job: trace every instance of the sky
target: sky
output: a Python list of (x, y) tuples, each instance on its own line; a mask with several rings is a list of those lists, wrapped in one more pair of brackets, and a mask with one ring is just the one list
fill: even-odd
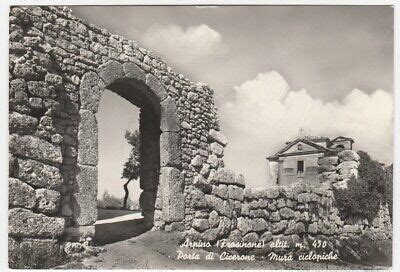
[[(73, 6), (73, 13), (111, 32), (136, 41), (142, 46), (153, 51), (165, 60), (170, 67), (194, 81), (208, 83), (215, 91), (215, 102), (218, 108), (222, 131), (228, 139), (228, 145), (225, 149), (225, 161), (228, 168), (244, 174), (248, 187), (267, 187), (267, 158), (283, 147), (285, 142), (297, 138), (300, 128), (313, 135), (333, 137), (340, 135), (351, 137), (355, 140), (355, 149), (366, 151), (375, 159), (388, 164), (392, 162), (393, 58), (393, 9), (389, 6), (223, 6), (217, 7), (173, 6)], [(122, 194), (122, 186), (112, 186), (109, 181), (118, 182), (122, 168), (122, 164), (129, 154), (129, 148), (123, 136), (126, 128), (137, 129), (137, 110), (127, 102), (121, 107), (121, 98), (112, 93), (102, 97), (98, 118), (100, 143), (99, 181), (100, 189)]]

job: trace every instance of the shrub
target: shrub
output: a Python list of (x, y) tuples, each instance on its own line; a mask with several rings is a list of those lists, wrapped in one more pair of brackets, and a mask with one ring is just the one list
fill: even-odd
[(363, 151), (359, 151), (358, 153), (360, 157), (360, 164), (358, 170), (360, 178), (369, 185), (371, 191), (375, 190), (380, 193), (386, 198), (386, 193), (388, 185), (388, 178), (385, 170), (380, 163), (371, 159), (367, 153)]
[(355, 180), (357, 179), (353, 178), (348, 181), (348, 189), (334, 189), (334, 193), (336, 204), (340, 213), (341, 217), (347, 221), (351, 221), (353, 219), (362, 219), (366, 218), (371, 221), (376, 215), (379, 209), (380, 199), (380, 194), (375, 190), (371, 191), (369, 185), (361, 179)]
[(386, 168), (387, 179), (388, 183), (386, 194), (386, 201), (388, 205), (389, 209), (390, 217), (392, 220), (393, 212), (393, 163), (392, 165)]
[(122, 206), (122, 199), (120, 198), (118, 198), (110, 194), (109, 194), (107, 190), (105, 190), (102, 196), (102, 198), (99, 198), (97, 201), (97, 206), (100, 208), (109, 208), (120, 209)]
[[(113, 195), (109, 194), (107, 190), (105, 190), (102, 196), (102, 197), (97, 199), (97, 206), (98, 208), (109, 209), (124, 209), (123, 206), (124, 197), (119, 198)], [(127, 207), (133, 210), (140, 210), (140, 208), (138, 202), (133, 200), (130, 198), (128, 198), (127, 205)]]
[(358, 153), (360, 157), (360, 164), (358, 169), (359, 177), (358, 179), (352, 178), (348, 181), (348, 189), (334, 189), (334, 193), (336, 204), (342, 218), (348, 221), (354, 219), (362, 219), (367, 218), (370, 222), (377, 214), (381, 204), (389, 203), (390, 208), (391, 207), (392, 195), (392, 180), (390, 176), (380, 163), (371, 159), (369, 155), (366, 152), (360, 151)]

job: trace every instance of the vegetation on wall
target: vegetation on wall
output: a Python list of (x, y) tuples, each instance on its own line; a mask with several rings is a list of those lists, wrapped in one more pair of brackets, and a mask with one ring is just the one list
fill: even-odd
[(358, 179), (352, 178), (348, 181), (348, 189), (334, 189), (336, 204), (343, 219), (348, 220), (361, 218), (371, 220), (376, 217), (380, 207), (380, 204), (384, 204), (388, 203), (391, 209), (392, 202), (392, 180), (391, 175), (387, 173), (386, 169), (378, 162), (374, 160), (364, 151), (359, 151), (360, 163), (358, 170), (359, 175)]

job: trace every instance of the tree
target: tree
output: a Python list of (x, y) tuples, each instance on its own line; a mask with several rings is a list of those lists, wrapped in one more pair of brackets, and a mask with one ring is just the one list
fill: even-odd
[(127, 141), (132, 147), (129, 157), (127, 162), (124, 163), (124, 167), (122, 173), (122, 178), (127, 179), (123, 186), (125, 193), (123, 204), (123, 208), (127, 208), (127, 203), (129, 195), (128, 185), (131, 180), (135, 180), (139, 178), (140, 174), (140, 135), (138, 129), (133, 132), (127, 131), (126, 130), (125, 137)]
[(386, 169), (377, 161), (373, 160), (365, 151), (359, 151), (358, 154), (360, 157), (360, 163), (358, 169), (358, 179), (352, 178), (348, 181), (348, 188), (344, 190), (340, 189), (334, 189), (335, 199), (339, 210), (343, 218), (347, 219), (352, 218), (366, 218), (371, 221), (376, 216), (381, 204), (388, 203), (390, 214), (392, 207), (392, 173), (389, 171), (393, 168)]
[(386, 200), (388, 204), (389, 208), (389, 211), (391, 219), (392, 219), (393, 213), (393, 164), (392, 164), (386, 168), (387, 178), (388, 183), (386, 196)]
[[(379, 162), (372, 159), (369, 154), (363, 151), (359, 151), (358, 153), (360, 157), (360, 164), (358, 170), (360, 178), (369, 185), (371, 191), (375, 190), (384, 196), (386, 195), (388, 184), (388, 177), (385, 169)], [(386, 201), (385, 197), (384, 199), (382, 200)]]

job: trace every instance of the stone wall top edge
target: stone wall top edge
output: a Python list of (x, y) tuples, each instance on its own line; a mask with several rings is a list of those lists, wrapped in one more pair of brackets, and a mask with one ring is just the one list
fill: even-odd
[[(123, 42), (130, 44), (135, 44), (136, 49), (146, 54), (160, 62), (168, 67), (168, 73), (176, 77), (185, 82), (185, 83), (194, 87), (200, 88), (207, 92), (209, 95), (213, 95), (215, 91), (207, 83), (199, 82), (195, 82), (190, 80), (182, 74), (176, 72), (170, 67), (166, 61), (165, 61), (153, 51), (146, 48), (140, 47), (139, 43), (135, 40), (128, 39), (121, 35), (111, 33), (108, 29), (101, 28), (73, 14), (72, 9), (67, 6), (59, 5), (45, 6), (37, 5), (27, 6), (25, 5), (21, 6), (15, 5), (10, 7), (10, 11), (14, 7), (19, 7), (26, 11), (31, 10), (35, 8), (39, 8), (46, 11), (54, 14), (58, 17), (78, 22), (86, 26), (90, 30), (98, 34), (108, 37), (113, 37)], [(39, 16), (33, 12), (27, 12), (34, 16)]]
[(277, 186), (269, 188), (251, 188), (247, 186), (245, 188), (245, 192), (246, 198), (256, 199), (271, 198), (285, 197), (289, 197), (291, 193), (297, 193), (295, 194), (304, 193), (315, 193), (315, 194), (328, 196), (331, 195), (330, 189), (322, 188), (318, 185), (312, 185), (304, 183), (295, 183), (290, 185)]

